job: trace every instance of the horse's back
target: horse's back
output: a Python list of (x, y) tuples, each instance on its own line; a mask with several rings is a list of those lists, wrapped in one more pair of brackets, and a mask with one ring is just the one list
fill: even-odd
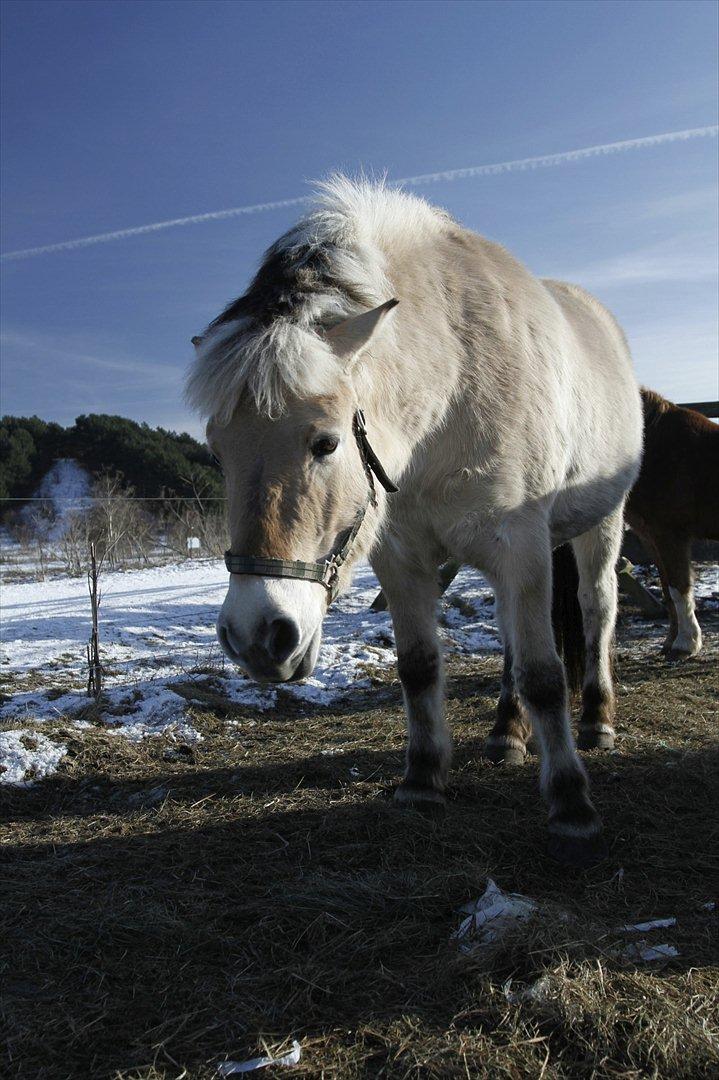
[(563, 362), (568, 396), (571, 410), (567, 429), (574, 444), (574, 468), (585, 475), (595, 473), (608, 477), (616, 476), (619, 485), (631, 484), (638, 473), (642, 444), (642, 416), (640, 396), (625, 335), (615, 318), (597, 299), (580, 287), (569, 283), (546, 279), (542, 283), (556, 301), (569, 331)]
[(422, 370), (425, 394), (442, 398), (447, 407), (440, 453), (433, 442), (417, 457), (417, 474), (426, 473), (425, 489), (452, 479), (452, 491), (459, 490), (454, 478), (469, 475), (467, 501), (476, 499), (482, 506), (512, 506), (545, 518), (553, 537), (566, 540), (594, 526), (621, 504), (639, 469), (642, 434), (641, 405), (626, 340), (616, 321), (601, 304), (575, 285), (540, 279), (503, 247), (450, 221), (419, 248), (387, 250), (388, 273), (405, 305), (402, 347)]
[(589, 379), (592, 388), (604, 393), (628, 392), (627, 401), (631, 411), (638, 418), (640, 414), (639, 393), (632, 367), (630, 352), (624, 332), (615, 318), (605, 306), (591, 294), (576, 284), (544, 278), (541, 283), (550, 293), (558, 305), (579, 348), (573, 358), (583, 379)]

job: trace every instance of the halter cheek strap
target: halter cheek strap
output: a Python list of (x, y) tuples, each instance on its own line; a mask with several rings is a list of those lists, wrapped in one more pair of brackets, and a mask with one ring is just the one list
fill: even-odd
[(389, 493), (397, 492), (397, 488), (389, 478), (368, 440), (364, 414), (360, 408), (354, 414), (352, 427), (369, 486), (368, 495), (341, 543), (333, 549), (324, 561), (308, 562), (267, 557), (234, 555), (229, 551), (225, 553), (225, 565), (230, 574), (246, 574), (313, 581), (322, 585), (328, 590), (328, 606), (336, 596), (339, 588), (339, 570), (351, 553), (370, 504), (376, 508), (377, 502), (374, 478)]

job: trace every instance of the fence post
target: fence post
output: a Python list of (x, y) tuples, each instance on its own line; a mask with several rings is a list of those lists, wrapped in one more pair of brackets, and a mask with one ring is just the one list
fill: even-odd
[(636, 603), (645, 614), (652, 618), (660, 618), (666, 615), (664, 605), (657, 600), (654, 596), (633, 574), (634, 566), (627, 557), (621, 555), (616, 568), (619, 591)]
[(98, 589), (98, 569), (94, 542), (90, 542), (90, 564), (88, 570), (88, 584), (91, 602), (92, 622), (91, 636), (87, 645), (87, 653), (89, 672), (87, 693), (98, 701), (102, 692), (102, 669), (99, 651), (99, 615), (100, 595)]

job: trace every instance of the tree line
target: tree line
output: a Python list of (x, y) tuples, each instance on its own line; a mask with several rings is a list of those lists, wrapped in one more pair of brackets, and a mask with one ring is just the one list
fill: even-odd
[(151, 427), (120, 416), (100, 414), (78, 416), (73, 425), (66, 427), (34, 417), (3, 416), (0, 420), (0, 499), (26, 499), (32, 496), (43, 477), (58, 458), (74, 458), (93, 476), (111, 475), (119, 476), (136, 497), (169, 500), (172, 496), (210, 501), (224, 495), (222, 476), (207, 448), (189, 435)]

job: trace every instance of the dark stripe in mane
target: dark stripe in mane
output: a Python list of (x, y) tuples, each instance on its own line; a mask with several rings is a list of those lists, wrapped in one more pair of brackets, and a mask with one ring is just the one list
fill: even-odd
[(250, 319), (260, 327), (269, 325), (277, 318), (291, 318), (300, 314), (307, 303), (319, 296), (340, 295), (353, 305), (369, 306), (374, 301), (346, 282), (339, 283), (333, 272), (331, 246), (291, 246), (292, 232), (286, 234), (268, 249), (259, 268), (246, 293), (230, 303), (210, 325), (207, 331), (212, 331), (232, 321)]

